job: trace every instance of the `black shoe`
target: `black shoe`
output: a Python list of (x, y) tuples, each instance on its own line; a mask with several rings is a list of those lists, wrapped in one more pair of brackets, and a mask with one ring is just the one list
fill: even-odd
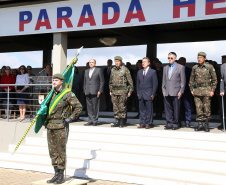
[(119, 121), (119, 128), (123, 128), (124, 127), (125, 119), (126, 118), (120, 118)]
[(91, 122), (86, 123), (88, 124), (84, 124), (84, 126), (89, 126), (94, 124)]
[(221, 125), (217, 127), (219, 131), (220, 130), (223, 130), (223, 128), (224, 130), (223, 125)]
[(185, 127), (187, 128), (191, 128), (190, 124), (188, 123), (187, 122)]
[(172, 130), (178, 130), (180, 128), (178, 127), (173, 127)]
[(165, 126), (164, 130), (165, 128), (165, 130), (169, 130), (173, 128), (172, 126), (167, 126), (169, 125)]
[(58, 176), (54, 183), (55, 184), (61, 184), (65, 182), (64, 177), (64, 170), (59, 169), (58, 172)]
[(205, 132), (209, 132), (210, 131), (209, 128), (209, 124), (208, 120), (205, 121), (204, 130)]
[(115, 123), (112, 125), (110, 126), (113, 127), (118, 127), (119, 125), (119, 119), (116, 119)]
[(47, 180), (47, 183), (53, 183), (57, 180), (58, 176), (58, 168), (55, 166), (54, 165), (55, 174), (53, 178), (49, 180)]
[(196, 126), (194, 130), (196, 131), (200, 131), (204, 130), (204, 128), (202, 124), (202, 122), (198, 122), (198, 126), (197, 127)]

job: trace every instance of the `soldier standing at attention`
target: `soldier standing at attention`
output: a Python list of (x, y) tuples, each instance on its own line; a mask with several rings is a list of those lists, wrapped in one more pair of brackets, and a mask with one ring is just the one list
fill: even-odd
[(110, 93), (113, 105), (114, 116), (116, 120), (116, 121), (112, 127), (123, 127), (126, 119), (126, 110), (127, 112), (126, 106), (127, 98), (130, 97), (133, 91), (133, 83), (130, 72), (127, 67), (125, 67), (122, 63), (122, 57), (118, 56), (117, 56), (113, 59), (115, 59), (115, 67), (112, 68), (110, 78), (109, 85)]
[(195, 129), (195, 131), (199, 131), (204, 130), (205, 132), (209, 132), (209, 123), (211, 112), (211, 97), (215, 96), (214, 95), (214, 92), (216, 88), (217, 84), (217, 80), (216, 73), (214, 67), (210, 64), (206, 62), (206, 53), (204, 52), (199, 52), (198, 55), (198, 63), (200, 63), (193, 66), (191, 75), (189, 85), (191, 92), (194, 97), (196, 108), (197, 115), (196, 120), (198, 121), (198, 125)]
[[(48, 143), (49, 153), (55, 172), (55, 174), (53, 178), (47, 181), (47, 183), (62, 184), (64, 181), (64, 175), (66, 155), (66, 144), (65, 135), (66, 135), (65, 131), (68, 127), (70, 122), (79, 116), (79, 115), (82, 110), (82, 106), (76, 97), (74, 93), (73, 93), (68, 89), (62, 86), (64, 79), (63, 75), (59, 74), (55, 74), (53, 77), (53, 85), (55, 89), (50, 102), (49, 107), (49, 114), (47, 118), (46, 124), (47, 130), (47, 137)], [(72, 113), (70, 116), (68, 109), (72, 106)]]

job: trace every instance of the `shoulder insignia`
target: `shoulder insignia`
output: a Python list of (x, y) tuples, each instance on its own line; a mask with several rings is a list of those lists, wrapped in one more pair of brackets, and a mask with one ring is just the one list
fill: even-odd
[(75, 97), (75, 94), (73, 93), (70, 94), (72, 95), (70, 96)]

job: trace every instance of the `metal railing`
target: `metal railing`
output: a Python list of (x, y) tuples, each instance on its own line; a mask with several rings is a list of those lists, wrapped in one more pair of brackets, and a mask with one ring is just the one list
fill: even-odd
[[(39, 108), (41, 103), (38, 103), (40, 99), (38, 98), (40, 94), (41, 95), (45, 98), (47, 94), (51, 91), (52, 87), (52, 83), (50, 84), (51, 83), (47, 84), (0, 84), (1, 91), (0, 94), (0, 100), (2, 100), (2, 103), (0, 103), (0, 105), (4, 106), (5, 105), (6, 109), (5, 109), (0, 108), (0, 111), (4, 111), (6, 110), (7, 114), (4, 116), (7, 116), (7, 121), (9, 121), (9, 116), (10, 106), (18, 106), (18, 104), (14, 102), (19, 99), (17, 97), (16, 99), (16, 94), (27, 94), (28, 96), (28, 98), (19, 98), (20, 100), (24, 100), (29, 102), (25, 106), (30, 108), (30, 110), (25, 112), (27, 113), (30, 113), (30, 119), (32, 118), (33, 120), (33, 115), (35, 116)], [(28, 90), (21, 93), (19, 93), (15, 91), (11, 92), (9, 88), (13, 86), (13, 87), (18, 86), (26, 86)], [(2, 87), (7, 87), (8, 91), (4, 92), (3, 90), (2, 92)], [(7, 94), (6, 99), (1, 97), (3, 94)], [(15, 115), (15, 112), (19, 112), (19, 110), (13, 109)], [(4, 103), (4, 100), (6, 100), (6, 104)]]

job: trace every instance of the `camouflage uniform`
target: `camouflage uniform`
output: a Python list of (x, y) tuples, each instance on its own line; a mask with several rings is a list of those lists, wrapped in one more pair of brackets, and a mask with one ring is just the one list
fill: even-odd
[(190, 89), (194, 94), (194, 100), (195, 102), (197, 115), (196, 120), (200, 122), (208, 121), (210, 120), (211, 110), (211, 102), (210, 91), (215, 92), (215, 91), (217, 84), (217, 80), (216, 73), (214, 67), (210, 64), (206, 62), (204, 63), (206, 64), (202, 65), (196, 64), (198, 65), (193, 66), (189, 84)]
[[(70, 92), (68, 92), (59, 102), (54, 109), (47, 119), (48, 120), (47, 129), (47, 136), (49, 152), (50, 157), (52, 161), (53, 166), (63, 170), (65, 169), (65, 153), (66, 149), (65, 138), (65, 130), (63, 122), (63, 118), (64, 119), (70, 116), (68, 115), (67, 111), (70, 106), (71, 106), (73, 111), (71, 117), (73, 119), (77, 118), (81, 112), (82, 110), (82, 106), (81, 104), (76, 97), (74, 93)], [(50, 102), (51, 103), (55, 98), (58, 94), (62, 92), (63, 88), (58, 91), (55, 90)]]
[(132, 78), (130, 72), (127, 67), (123, 66), (118, 67), (120, 68), (114, 67), (112, 68), (110, 77), (109, 86), (109, 87), (111, 94), (112, 104), (113, 102), (114, 117), (117, 119), (121, 119), (121, 118), (125, 119), (126, 117), (126, 110), (127, 112), (126, 106), (126, 102), (128, 97), (128, 93), (131, 94), (132, 94), (133, 90), (133, 83)]

